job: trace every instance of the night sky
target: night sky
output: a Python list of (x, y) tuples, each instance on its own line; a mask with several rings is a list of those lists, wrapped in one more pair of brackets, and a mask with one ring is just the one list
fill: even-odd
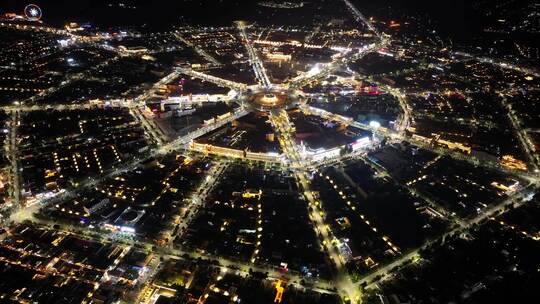
[[(257, 0), (154, 0), (150, 1), (134, 0), (115, 1), (109, 0), (76, 1), (60, 0), (38, 0), (32, 1), (43, 9), (43, 21), (54, 26), (62, 26), (68, 22), (89, 23), (102, 29), (106, 29), (116, 26), (139, 26), (143, 25), (150, 30), (165, 30), (170, 29), (171, 25), (178, 25), (183, 23), (215, 26), (216, 25), (229, 26), (234, 20), (261, 20), (261, 15), (254, 14), (259, 8)], [(438, 29), (439, 33), (454, 40), (468, 41), (474, 37), (482, 34), (483, 25), (498, 19), (494, 16), (486, 17), (486, 11), (490, 9), (497, 11), (497, 5), (505, 0), (440, 0), (436, 1), (420, 0), (411, 1), (405, 0), (352, 0), (358, 8), (367, 16), (394, 18), (398, 20), (403, 16), (417, 15), (430, 23), (430, 27)], [(0, 4), (0, 13), (7, 12), (22, 12), (27, 2), (18, 0), (2, 0)], [(334, 4), (340, 0), (314, 0), (309, 3), (317, 3), (321, 1)], [(511, 6), (515, 6), (533, 0), (515, 0)], [(136, 9), (120, 8), (119, 3), (136, 6)], [(276, 20), (276, 22), (282, 24), (284, 20)]]
[[(137, 23), (142, 24), (163, 25), (184, 20), (202, 23), (222, 23), (248, 16), (256, 6), (257, 1), (235, 0), (187, 0), (167, 1), (163, 0), (143, 1), (107, 1), (103, 0), (81, 1), (56, 0), (52, 1), (37, 0), (33, 2), (42, 8), (45, 21), (54, 24), (58, 23), (62, 24), (68, 21), (87, 21), (97, 24), (109, 25), (113, 24), (122, 25)], [(357, 6), (367, 14), (375, 14), (379, 11), (386, 10), (389, 6), (407, 12), (428, 13), (443, 24), (453, 24), (457, 27), (463, 27), (464, 21), (472, 19), (476, 12), (469, 9), (473, 1), (455, 0), (444, 0), (435, 2), (424, 0), (411, 1), (399, 0), (383, 0), (377, 1), (355, 0)], [(27, 2), (18, 0), (3, 0), (0, 4), (0, 10), (4, 12), (8, 11), (21, 12)], [(138, 9), (132, 9), (118, 8), (115, 4), (119, 3), (134, 4)], [(113, 4), (112, 8), (109, 4)]]

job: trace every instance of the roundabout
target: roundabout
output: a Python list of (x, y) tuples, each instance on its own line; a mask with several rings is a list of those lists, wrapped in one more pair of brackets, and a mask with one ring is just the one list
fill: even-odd
[(280, 109), (287, 109), (295, 106), (299, 103), (303, 96), (301, 91), (289, 90), (288, 88), (277, 86), (273, 86), (268, 88), (257, 86), (255, 87), (250, 87), (246, 93), (244, 99), (248, 105), (257, 110), (264, 111), (268, 111)]

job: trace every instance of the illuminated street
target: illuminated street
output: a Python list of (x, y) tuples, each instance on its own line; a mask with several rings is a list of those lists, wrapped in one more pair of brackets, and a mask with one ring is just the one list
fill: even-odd
[(540, 76), (539, 5), (533, 1), (406, 2), (394, 0), (371, 2), (356, 0), (330, 1), (153, 1), (96, 1), (75, 3), (44, 1), (34, 4), (9, 1), (0, 5), (0, 137), (3, 141), (0, 167), (0, 298), (10, 303), (271, 304), (527, 303), (535, 294), (540, 253)]

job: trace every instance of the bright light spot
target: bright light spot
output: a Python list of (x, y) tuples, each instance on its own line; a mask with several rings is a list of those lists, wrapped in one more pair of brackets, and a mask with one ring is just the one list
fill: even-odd
[(307, 74), (310, 76), (316, 75), (317, 74), (321, 72), (321, 69), (317, 63), (314, 67), (309, 70)]
[(376, 129), (380, 128), (381, 126), (381, 124), (379, 122), (375, 121), (371, 121), (369, 124), (370, 127)]

